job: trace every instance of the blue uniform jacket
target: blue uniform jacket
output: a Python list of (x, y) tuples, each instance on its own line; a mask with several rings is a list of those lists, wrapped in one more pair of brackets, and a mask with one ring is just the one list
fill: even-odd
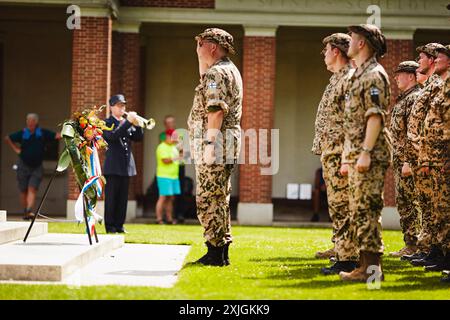
[(114, 123), (114, 127), (112, 131), (104, 130), (103, 136), (108, 144), (108, 148), (106, 152), (106, 156), (103, 168), (103, 175), (135, 176), (137, 173), (134, 158), (132, 153), (131, 142), (134, 141), (142, 141), (143, 137), (143, 128), (133, 126), (130, 122), (126, 120), (120, 126), (120, 122), (112, 116), (105, 120), (107, 126), (111, 127)]

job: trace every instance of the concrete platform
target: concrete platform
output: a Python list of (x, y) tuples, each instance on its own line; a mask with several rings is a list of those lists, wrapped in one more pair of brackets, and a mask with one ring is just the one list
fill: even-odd
[(4, 210), (0, 210), (0, 223), (8, 221), (7, 220), (7, 212)]
[[(3, 244), (19, 240), (23, 240), (28, 229), (30, 225), (30, 222), (0, 222), (0, 245)], [(31, 231), (29, 237), (34, 237), (42, 235), (47, 234), (48, 230), (48, 224), (43, 222), (35, 222)]]
[(86, 234), (47, 234), (30, 238), (24, 244), (22, 240), (0, 245), (0, 280), (55, 281), (62, 281), (71, 274), (106, 254), (121, 247), (124, 243), (124, 237), (120, 235), (99, 235), (99, 244), (95, 243), (90, 247)]
[(160, 245), (138, 244), (125, 244), (124, 246), (94, 261), (88, 265), (76, 271), (71, 275), (62, 281), (52, 282), (45, 281), (41, 282), (33, 281), (0, 281), (0, 284), (21, 284), (25, 285), (34, 284), (68, 285), (72, 289), (78, 289), (85, 286), (114, 285), (125, 286), (148, 286), (168, 288), (174, 286), (178, 278), (178, 273), (181, 269), (186, 256), (190, 250), (190, 246), (184, 245)]

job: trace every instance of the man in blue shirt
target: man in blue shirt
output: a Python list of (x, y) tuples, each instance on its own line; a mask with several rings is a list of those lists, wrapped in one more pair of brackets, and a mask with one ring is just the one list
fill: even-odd
[(4, 138), (6, 142), (19, 157), (17, 165), (17, 177), (20, 194), (21, 203), (24, 209), (24, 220), (32, 219), (34, 215), (32, 212), (35, 201), (38, 188), (42, 180), (43, 170), (42, 163), (44, 159), (45, 149), (47, 143), (53, 140), (61, 138), (61, 135), (46, 129), (40, 128), (38, 124), (39, 118), (37, 114), (31, 113), (27, 115), (25, 128), (9, 135)]

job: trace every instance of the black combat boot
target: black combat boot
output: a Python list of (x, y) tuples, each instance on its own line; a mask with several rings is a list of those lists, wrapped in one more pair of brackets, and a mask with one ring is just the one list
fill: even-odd
[(444, 276), (445, 277), (441, 278), (440, 282), (448, 284), (450, 284), (450, 271), (446, 270), (443, 274)]
[(230, 261), (228, 251), (229, 251), (229, 247), (230, 243), (227, 243), (224, 247), (223, 253), (224, 259), (224, 265), (226, 266), (230, 265)]
[(422, 259), (415, 259), (410, 261), (411, 264), (415, 266), (430, 266), (435, 265), (441, 263), (444, 257), (442, 250), (436, 245), (432, 245), (429, 254)]
[(411, 255), (403, 255), (401, 258), (402, 261), (411, 261), (417, 259), (422, 259), (429, 253), (421, 251), (423, 252), (418, 252)]
[(200, 263), (204, 265), (219, 266), (223, 266), (225, 265), (224, 258), (224, 250), (225, 246), (220, 247), (216, 247), (211, 244), (212, 243), (206, 242), (205, 243), (208, 249), (207, 253), (202, 257), (196, 261), (196, 263)]
[(434, 265), (428, 266), (425, 267), (425, 271), (439, 271), (450, 270), (450, 252), (447, 252), (443, 259), (442, 258), (441, 262)]
[(321, 268), (321, 273), (325, 275), (329, 275), (338, 274), (342, 271), (346, 272), (350, 272), (359, 267), (359, 265), (357, 261), (336, 261), (331, 267), (327, 267)]

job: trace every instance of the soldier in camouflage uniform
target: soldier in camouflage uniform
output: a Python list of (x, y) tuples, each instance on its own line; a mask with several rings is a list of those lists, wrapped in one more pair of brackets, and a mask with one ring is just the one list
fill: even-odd
[(370, 275), (367, 271), (370, 265), (377, 279), (382, 280), (381, 257), (384, 249), (381, 232), (381, 212), (384, 205), (383, 200), (384, 179), (386, 171), (389, 165), (390, 155), (387, 139), (383, 133), (385, 122), (385, 118), (390, 99), (390, 85), (388, 76), (382, 66), (378, 63), (377, 59), (386, 53), (386, 41), (384, 36), (375, 25), (362, 24), (348, 28), (351, 33), (351, 40), (348, 55), (355, 60), (357, 68), (347, 84), (347, 88), (344, 117), (345, 138), (341, 172), (348, 175), (349, 187), (349, 198), (351, 217), (351, 233), (358, 245), (360, 252), (360, 267), (350, 272), (340, 272), (341, 279), (345, 281), (366, 281)]
[(431, 247), (431, 237), (433, 225), (431, 220), (432, 210), (432, 181), (431, 176), (420, 174), (420, 167), (418, 163), (420, 142), (423, 135), (423, 124), (431, 102), (433, 98), (439, 90), (442, 79), (439, 75), (435, 73), (435, 62), (437, 55), (436, 49), (444, 47), (440, 44), (436, 43), (430, 43), (416, 49), (419, 53), (419, 67), (417, 71), (428, 75), (428, 77), (419, 93), (419, 97), (415, 102), (411, 110), (410, 119), (407, 131), (407, 148), (406, 153), (408, 162), (411, 166), (415, 188), (418, 192), (418, 197), (421, 213), (420, 226), (420, 230), (417, 243), (419, 250), (416, 254), (403, 256), (403, 259), (409, 260), (415, 265), (421, 265), (419, 261), (431, 254), (432, 259), (441, 255), (435, 246)]
[(419, 225), (420, 209), (417, 198), (417, 192), (414, 188), (414, 184), (409, 164), (406, 160), (406, 155), (407, 131), (411, 109), (418, 96), (420, 89), (416, 81), (416, 70), (420, 65), (414, 61), (405, 61), (400, 63), (395, 71), (395, 77), (398, 87), (401, 92), (397, 99), (392, 111), (389, 130), (392, 136), (393, 152), (393, 170), (395, 182), (396, 199), (396, 203), (399, 214), (404, 240), (406, 246), (397, 252), (390, 253), (392, 256), (399, 257), (414, 254), (417, 250), (416, 243), (419, 230)]
[(450, 65), (450, 51), (444, 47), (440, 47), (436, 49), (437, 53), (435, 73), (441, 76), (443, 80), (439, 86), (437, 93), (431, 99), (427, 113), (423, 125), (423, 135), (420, 136), (419, 151), (419, 158), (420, 174), (431, 178), (431, 182), (432, 190), (431, 194), (430, 235), (431, 247), (440, 253), (433, 259), (429, 257), (422, 259), (421, 263), (413, 261), (414, 265), (419, 265), (426, 266), (426, 270), (433, 271), (441, 271), (450, 267), (449, 234), (450, 226), (450, 207), (449, 190), (450, 184), (449, 173), (444, 167), (450, 160), (448, 156), (449, 151), (450, 139), (449, 135), (450, 129), (448, 102), (446, 98), (446, 89), (448, 91), (448, 72)]
[[(445, 257), (443, 258), (442, 262), (425, 268), (431, 271), (450, 270), (450, 78), (447, 70), (447, 79), (430, 105), (430, 109), (426, 117), (424, 125), (425, 136), (419, 156), (419, 160), (428, 166), (429, 173), (432, 177), (433, 183), (433, 207), (436, 213), (437, 223), (437, 231), (435, 239), (440, 245)], [(450, 273), (446, 273), (448, 274), (440, 281), (450, 283)], [(447, 60), (450, 50), (450, 44), (446, 48)], [(431, 139), (426, 141), (425, 139)]]
[[(348, 182), (346, 177), (340, 174), (341, 161), (344, 139), (343, 119), (345, 92), (345, 83), (354, 70), (351, 66), (347, 54), (348, 47), (350, 40), (350, 36), (342, 33), (337, 33), (326, 37), (322, 41), (325, 46), (323, 53), (325, 57), (324, 61), (329, 71), (333, 72), (318, 107), (315, 125), (315, 135), (312, 152), (321, 156), (323, 175), (327, 188), (328, 206), (333, 225), (333, 234), (332, 241), (336, 246), (321, 254), (326, 258), (328, 252), (336, 255), (336, 263), (329, 268), (322, 268), (322, 274), (337, 274), (341, 271), (351, 271), (357, 267), (358, 253), (356, 246), (349, 238), (348, 230), (350, 218), (348, 196)], [(320, 258), (320, 252), (315, 256)]]
[(196, 192), (197, 214), (204, 231), (208, 252), (196, 262), (206, 265), (224, 266), (229, 264), (228, 247), (232, 241), (230, 209), (229, 205), (231, 188), (231, 174), (239, 156), (240, 145), (243, 86), (240, 72), (228, 57), (228, 53), (234, 54), (233, 37), (222, 29), (210, 28), (195, 37), (197, 44), (197, 52), (199, 60), (200, 84), (196, 87), (193, 105), (188, 120), (191, 150), (195, 163), (197, 187)]

